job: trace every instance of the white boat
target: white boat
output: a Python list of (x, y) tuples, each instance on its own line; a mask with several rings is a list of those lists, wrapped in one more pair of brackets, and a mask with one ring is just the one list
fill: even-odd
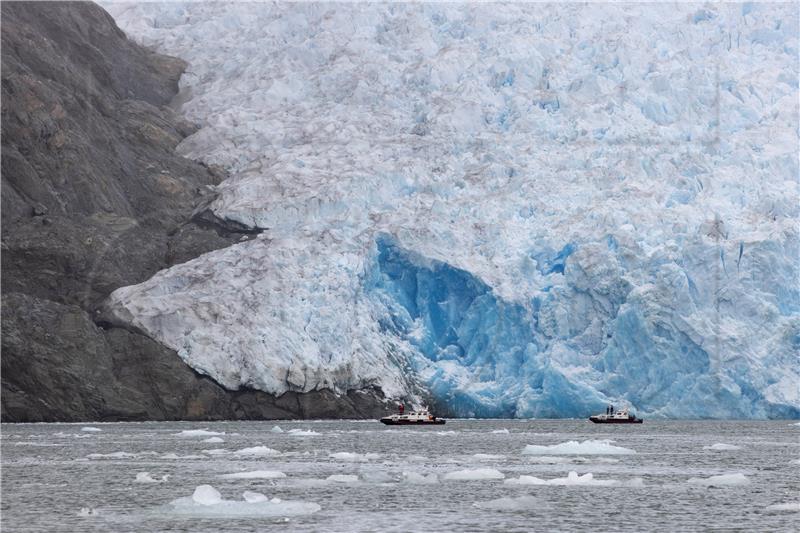
[(444, 419), (438, 418), (430, 413), (427, 409), (423, 409), (406, 413), (404, 411), (404, 407), (401, 405), (398, 413), (379, 419), (383, 424), (390, 425), (428, 425), (432, 424), (439, 425), (447, 423)]

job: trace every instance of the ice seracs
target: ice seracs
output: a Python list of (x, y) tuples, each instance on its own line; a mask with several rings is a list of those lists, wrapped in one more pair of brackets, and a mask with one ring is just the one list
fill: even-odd
[(264, 232), (256, 238), (173, 267), (140, 284), (115, 291), (106, 305), (112, 316), (176, 350), (189, 365), (229, 388), (250, 387), (273, 393), (380, 388), (389, 398), (432, 396), (456, 416), (583, 417), (614, 401), (635, 404), (638, 414), (688, 418), (800, 416), (800, 373), (796, 361), (800, 316), (798, 277), (798, 21), (793, 3), (712, 4), (700, 18), (693, 4), (508, 4), (152, 3), (104, 4), (131, 37), (190, 63), (181, 83), (182, 114), (202, 127), (177, 147), (181, 153), (231, 171), (210, 208), (218, 216)]

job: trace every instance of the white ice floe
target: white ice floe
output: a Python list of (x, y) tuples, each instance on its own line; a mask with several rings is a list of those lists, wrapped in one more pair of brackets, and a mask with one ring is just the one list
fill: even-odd
[(504, 428), (503, 429), (493, 430), (492, 433), (495, 434), (508, 434), (510, 433), (508, 429)]
[(337, 452), (329, 455), (330, 458), (340, 461), (347, 462), (366, 462), (380, 458), (380, 455), (375, 453), (369, 453), (363, 454), (347, 452)]
[(790, 503), (786, 503), (770, 505), (766, 507), (767, 510), (772, 511), (787, 511), (800, 512), (800, 502), (792, 502)]
[(723, 451), (733, 451), (742, 449), (738, 446), (729, 444), (721, 443), (715, 443), (715, 444), (708, 446), (703, 447), (704, 450)]
[(608, 486), (617, 483), (612, 480), (593, 480), (593, 474), (589, 473), (582, 475), (578, 475), (577, 472), (571, 471), (566, 478), (558, 478), (547, 480), (532, 476), (523, 475), (518, 478), (509, 479), (505, 481), (506, 484), (517, 485), (579, 485)]
[(268, 470), (257, 470), (255, 471), (238, 472), (217, 476), (223, 479), (275, 479), (284, 478), (287, 476), (283, 472)]
[(490, 461), (503, 460), (507, 457), (505, 455), (493, 454), (487, 454), (479, 453), (472, 456), (475, 460), (480, 461)]
[(87, 426), (88, 427), (83, 427), (82, 426), (81, 431), (86, 432), (100, 432), (102, 431), (100, 428)]
[(434, 473), (430, 474), (426, 476), (422, 474), (415, 472), (403, 472), (403, 481), (407, 483), (414, 484), (433, 484), (438, 483), (438, 476)]
[(331, 475), (326, 478), (328, 482), (343, 483), (352, 483), (360, 481), (357, 475), (354, 475), (334, 474), (336, 475)]
[(204, 456), (192, 454), (188, 455), (179, 455), (171, 452), (161, 455), (160, 458), (166, 460), (179, 460), (200, 459), (204, 459)]
[(203, 453), (209, 455), (223, 455), (231, 453), (229, 450), (222, 448), (216, 448), (214, 449), (205, 449), (200, 451)]
[(582, 442), (570, 441), (553, 445), (527, 445), (522, 453), (528, 455), (615, 455), (636, 454), (634, 450), (622, 447), (612, 445), (610, 440), (587, 440)]
[(444, 480), (495, 480), (504, 479), (505, 475), (501, 472), (495, 469), (487, 468), (482, 469), (463, 470), (446, 473), (443, 477)]
[(278, 426), (276, 425), (271, 428), (270, 432), (275, 433), (284, 433), (284, 430)]
[(113, 452), (105, 454), (99, 453), (95, 453), (85, 456), (89, 459), (126, 459), (159, 455), (155, 452), (149, 451), (135, 453), (122, 451), (117, 452)]
[(281, 517), (305, 515), (319, 511), (321, 507), (315, 503), (299, 501), (284, 501), (277, 498), (268, 501), (265, 496), (259, 493), (245, 492), (242, 500), (225, 500), (215, 488), (209, 485), (202, 485), (196, 488), (193, 496), (180, 498), (170, 502), (168, 508), (171, 513), (183, 516), (206, 518)]
[(135, 482), (140, 483), (162, 483), (168, 481), (169, 474), (164, 475), (159, 479), (153, 478), (149, 472), (140, 472), (136, 474)]
[(216, 436), (225, 435), (225, 432), (220, 432), (212, 431), (205, 429), (199, 429), (195, 430), (184, 430), (176, 434), (177, 436), (182, 437), (209, 437)]
[(531, 511), (540, 506), (540, 502), (535, 497), (529, 496), (522, 496), (517, 498), (505, 497), (484, 502), (477, 502), (473, 504), (475, 507), (486, 510), (512, 512), (518, 512)]
[(294, 436), (316, 436), (321, 434), (312, 430), (294, 429), (288, 430), (288, 434)]
[(271, 456), (280, 454), (280, 451), (264, 446), (255, 446), (241, 449), (234, 452), (232, 452), (236, 455), (241, 456)]
[(100, 514), (100, 513), (97, 509), (89, 507), (82, 507), (80, 511), (77, 514), (77, 516), (87, 517), (90, 516), (96, 516)]
[(690, 478), (687, 483), (710, 487), (729, 486), (735, 486), (748, 485), (750, 482), (748, 478), (742, 473), (737, 473), (733, 474), (728, 474), (713, 476), (706, 478)]
[(224, 439), (214, 436), (215, 437), (210, 437), (206, 439), (203, 439), (202, 442), (207, 443), (223, 443)]

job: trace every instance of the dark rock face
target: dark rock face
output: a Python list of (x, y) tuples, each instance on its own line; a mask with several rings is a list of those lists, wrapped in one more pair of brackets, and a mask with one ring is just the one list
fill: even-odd
[(179, 59), (154, 54), (127, 40), (105, 11), (91, 3), (2, 2), (2, 421), (289, 418), (378, 416), (387, 409), (379, 390), (352, 391), (342, 398), (324, 390), (302, 395), (289, 393), (277, 398), (259, 391), (228, 391), (188, 367), (173, 351), (140, 334), (102, 324), (96, 308), (113, 289), (143, 281), (162, 269), (250, 237), (234, 224), (217, 220), (203, 208), (224, 173), (178, 156), (173, 148), (195, 129), (165, 106), (177, 92), (177, 82), (186, 65)]

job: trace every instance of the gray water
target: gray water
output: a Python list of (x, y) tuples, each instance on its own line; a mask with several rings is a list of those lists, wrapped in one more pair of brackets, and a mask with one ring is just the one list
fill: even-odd
[[(649, 421), (637, 426), (605, 426), (577, 420), (454, 420), (443, 426), (419, 428), (387, 428), (374, 421), (315, 421), (277, 422), (284, 432), (273, 434), (271, 422), (62, 424), (2, 424), (2, 531), (287, 531), (692, 531), (717, 530), (748, 531), (800, 531), (800, 512), (769, 507), (800, 502), (800, 425), (790, 421), (752, 422), (730, 421)], [(190, 505), (181, 516), (170, 501), (192, 495), (197, 485), (215, 486), (225, 500), (240, 500), (246, 490), (284, 501), (266, 505), (275, 516), (260, 516), (264, 504), (241, 504), (233, 511), (221, 503), (215, 506)], [(605, 439), (636, 452), (629, 455), (524, 455), (525, 446)], [(612, 486), (513, 485), (505, 481), (527, 475), (546, 480), (568, 477), (568, 472), (593, 473), (593, 481), (608, 481)], [(446, 480), (447, 472), (495, 468), (506, 479)], [(221, 479), (219, 475), (250, 470), (275, 470), (287, 475), (279, 479)], [(745, 484), (713, 486), (690, 483), (689, 479), (743, 473)], [(320, 510), (309, 514), (281, 516), (286, 500), (319, 504)], [(179, 431), (202, 428), (221, 433), (222, 443), (206, 443), (203, 436), (178, 436)], [(280, 452), (273, 456), (240, 456), (233, 451), (263, 445)], [(329, 456), (339, 452), (378, 454), (353, 463)], [(328, 475), (358, 475), (357, 482), (329, 482)], [(134, 481), (144, 471), (157, 480), (168, 474), (165, 482), (141, 483)], [(703, 449), (717, 443), (739, 446), (735, 451)], [(408, 473), (424, 474), (429, 484), (412, 483)], [(293, 429), (309, 430), (317, 434), (301, 436), (289, 433)], [(93, 457), (125, 451), (133, 456)], [(87, 425), (101, 429), (97, 432), (81, 431)], [(200, 516), (214, 508), (215, 517)]]

